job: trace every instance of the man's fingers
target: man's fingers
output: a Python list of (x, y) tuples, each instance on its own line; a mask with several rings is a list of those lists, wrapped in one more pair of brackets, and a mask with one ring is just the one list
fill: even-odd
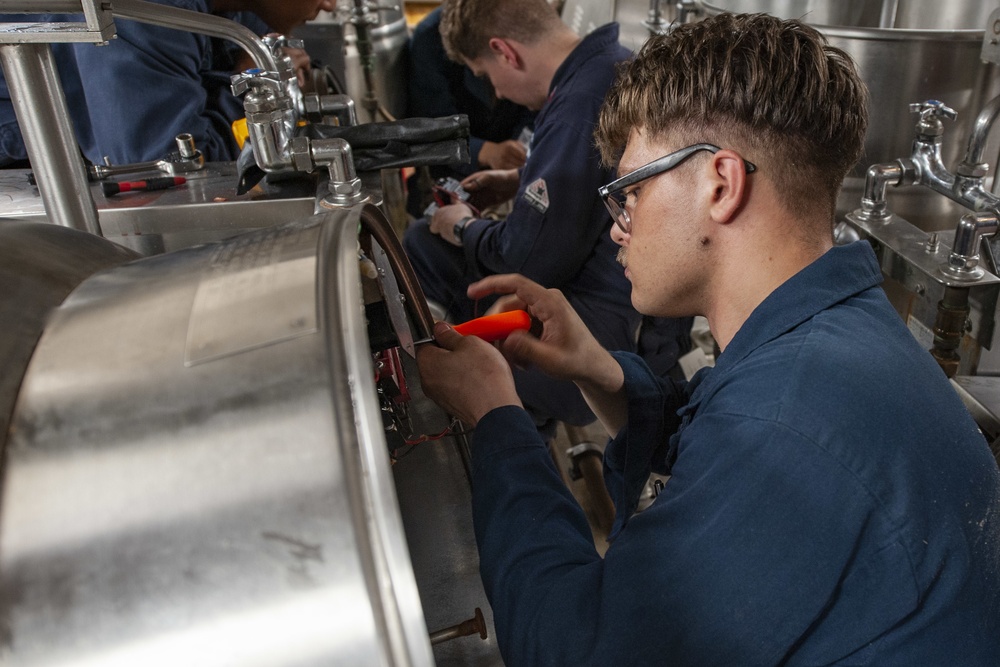
[(438, 345), (443, 348), (449, 350), (454, 350), (457, 345), (461, 342), (464, 337), (453, 329), (450, 325), (441, 321), (435, 323), (433, 330), (434, 337)]
[(495, 294), (516, 294), (525, 304), (531, 305), (546, 289), (519, 274), (499, 274), (485, 278), (470, 285), (466, 293), (472, 300)]

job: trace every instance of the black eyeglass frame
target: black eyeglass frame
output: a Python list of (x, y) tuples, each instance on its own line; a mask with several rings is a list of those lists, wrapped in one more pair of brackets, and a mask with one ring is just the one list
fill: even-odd
[[(613, 181), (599, 188), (598, 193), (615, 222), (624, 233), (630, 233), (631, 221), (623, 203), (619, 202), (614, 196), (626, 188), (642, 181), (670, 170), (678, 166), (690, 156), (701, 151), (707, 151), (714, 154), (723, 149), (712, 144), (704, 143), (699, 143), (678, 150), (644, 165)], [(746, 173), (754, 173), (757, 169), (756, 165), (743, 158)]]

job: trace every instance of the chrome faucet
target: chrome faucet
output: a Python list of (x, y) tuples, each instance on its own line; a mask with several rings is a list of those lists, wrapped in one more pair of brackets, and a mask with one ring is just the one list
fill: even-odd
[(957, 113), (940, 101), (934, 100), (909, 105), (911, 112), (918, 114), (917, 135), (912, 145), (911, 156), (891, 163), (874, 165), (868, 170), (861, 208), (856, 214), (863, 220), (874, 222), (887, 222), (891, 217), (885, 198), (886, 186), (922, 185), (951, 199), (972, 211), (988, 211), (1000, 215), (1000, 199), (985, 189), (982, 184), (990, 166), (982, 161), (986, 139), (993, 124), (1000, 113), (1000, 96), (991, 101), (980, 114), (969, 142), (969, 147), (964, 160), (958, 165), (955, 174), (951, 174), (941, 158), (941, 148), (944, 125), (941, 119), (956, 120)]
[[(363, 201), (362, 185), (356, 174), (350, 145), (340, 138), (314, 139), (294, 134), (305, 104), (300, 108), (289, 89), (299, 90), (294, 72), (264, 71), (260, 69), (252, 69), (233, 76), (231, 80), (234, 95), (245, 95), (244, 102), (249, 138), (257, 165), (265, 172), (292, 170), (302, 172), (311, 172), (318, 168), (326, 168), (329, 173), (328, 194), (320, 201), (321, 206), (336, 207), (351, 205)], [(348, 106), (353, 118), (353, 103)], [(317, 101), (319, 107), (325, 106)]]

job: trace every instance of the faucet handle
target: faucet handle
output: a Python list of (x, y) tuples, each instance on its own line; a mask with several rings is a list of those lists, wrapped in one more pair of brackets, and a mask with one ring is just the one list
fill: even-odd
[(930, 137), (939, 137), (945, 132), (941, 118), (945, 118), (954, 121), (958, 115), (956, 111), (940, 101), (934, 99), (919, 103), (910, 103), (909, 112), (919, 114), (919, 119), (916, 128), (919, 135)]
[(252, 68), (231, 76), (231, 90), (235, 96), (239, 96), (252, 90), (263, 89), (268, 89), (278, 92), (282, 92), (282, 83), (275, 72), (270, 72), (256, 68)]

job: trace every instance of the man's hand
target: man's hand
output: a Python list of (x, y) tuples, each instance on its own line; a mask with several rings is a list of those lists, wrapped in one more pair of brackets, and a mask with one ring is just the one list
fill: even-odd
[(509, 405), (522, 406), (516, 392), (509, 365), (495, 347), (474, 336), (463, 336), (444, 323), (438, 321), (433, 329), (437, 345), (421, 345), (417, 351), (417, 360), (422, 389), (426, 395), (450, 414), (473, 426), (486, 414), (496, 408)]
[(489, 170), (477, 172), (467, 177), (461, 182), (461, 186), (471, 195), (470, 201), (480, 209), (500, 204), (512, 198), (516, 195), (519, 185), (519, 174), (517, 168), (507, 170)]
[(461, 245), (454, 232), (455, 226), (458, 223), (465, 217), (474, 217), (471, 208), (462, 203), (457, 203), (437, 208), (429, 222), (429, 228), (431, 232), (439, 236), (446, 241), (457, 246)]
[(542, 334), (538, 338), (522, 330), (513, 331), (499, 347), (503, 354), (512, 364), (536, 367), (550, 376), (575, 382), (609, 434), (614, 437), (627, 420), (627, 401), (623, 390), (624, 374), (620, 365), (594, 337), (561, 292), (555, 289), (546, 289), (519, 274), (493, 275), (470, 285), (467, 295), (475, 300), (493, 294), (506, 294), (490, 310), (523, 308), (543, 324)]
[(486, 168), (502, 170), (517, 169), (524, 165), (527, 158), (526, 150), (520, 142), (513, 140), (507, 140), (499, 143), (488, 141), (484, 141), (478, 156), (479, 165)]
[(614, 390), (621, 386), (621, 382), (615, 383), (618, 378), (622, 380), (620, 367), (594, 337), (561, 292), (555, 289), (547, 289), (519, 274), (492, 275), (469, 286), (468, 297), (478, 299), (494, 294), (507, 294), (500, 307), (504, 310), (524, 308), (544, 325), (541, 336), (537, 338), (522, 330), (515, 331), (501, 344), (501, 350), (508, 359), (520, 365), (531, 365), (556, 378), (601, 385)]
[(310, 77), (311, 67), (311, 60), (307, 52), (303, 49), (289, 48), (282, 48), (284, 56), (288, 57), (291, 61), (292, 67), (296, 75), (297, 81), (300, 89), (304, 91), (311, 87), (312, 82)]

